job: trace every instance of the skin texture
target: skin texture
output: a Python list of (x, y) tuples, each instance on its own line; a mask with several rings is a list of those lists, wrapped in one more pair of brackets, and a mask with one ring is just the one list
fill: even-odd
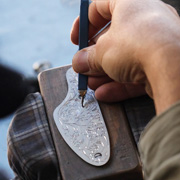
[[(90, 23), (89, 28), (89, 39), (91, 39), (90, 46), (76, 53), (72, 62), (74, 70), (79, 73), (83, 73), (89, 76), (89, 87), (95, 90), (95, 95), (98, 100), (109, 102), (114, 102), (141, 95), (147, 93), (154, 98), (156, 111), (158, 115), (180, 99), (180, 95), (179, 91), (180, 87), (179, 83), (180, 71), (180, 20), (178, 14), (172, 7), (158, 0), (102, 0), (95, 0), (90, 4), (89, 11), (89, 19)], [(71, 33), (71, 39), (74, 44), (78, 44), (79, 18), (77, 18), (73, 25)], [(111, 20), (111, 26), (94, 39), (92, 37)]]

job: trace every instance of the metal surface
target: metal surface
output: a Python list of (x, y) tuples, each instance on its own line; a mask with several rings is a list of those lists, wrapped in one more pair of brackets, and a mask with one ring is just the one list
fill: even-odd
[(68, 70), (66, 75), (68, 84), (68, 92), (66, 97), (62, 103), (56, 108), (53, 114), (55, 122), (60, 133), (66, 142), (76, 154), (88, 163), (97, 166), (105, 165), (108, 161), (110, 156), (110, 146), (108, 133), (97, 101), (94, 96), (94, 92), (92, 90), (88, 89), (87, 93), (84, 100), (84, 108), (82, 107), (81, 102), (77, 88), (78, 78), (76, 73), (71, 69)]

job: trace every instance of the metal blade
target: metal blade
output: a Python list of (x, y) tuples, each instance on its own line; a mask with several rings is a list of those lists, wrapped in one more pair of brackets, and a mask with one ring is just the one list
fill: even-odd
[(78, 78), (77, 74), (71, 68), (67, 72), (66, 76), (68, 84), (68, 92), (66, 97), (62, 103), (55, 109), (53, 114), (55, 122), (60, 133), (66, 142), (75, 153), (85, 161), (90, 164), (96, 166), (101, 166), (107, 163), (110, 157), (110, 146), (109, 137), (105, 123), (103, 118), (97, 101), (94, 96), (94, 92), (88, 88), (84, 101), (84, 108), (82, 107), (81, 102), (77, 88)]

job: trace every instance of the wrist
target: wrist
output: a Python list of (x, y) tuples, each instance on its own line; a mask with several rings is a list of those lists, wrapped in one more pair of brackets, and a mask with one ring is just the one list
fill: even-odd
[(148, 62), (151, 62), (146, 66), (145, 67), (145, 72), (147, 76), (149, 82), (152, 89), (153, 96), (155, 104), (156, 109), (156, 113), (159, 114), (167, 109), (178, 101), (180, 100), (180, 45), (180, 41), (177, 43), (172, 44), (165, 48), (163, 48), (154, 54), (152, 55), (150, 59), (148, 59)]

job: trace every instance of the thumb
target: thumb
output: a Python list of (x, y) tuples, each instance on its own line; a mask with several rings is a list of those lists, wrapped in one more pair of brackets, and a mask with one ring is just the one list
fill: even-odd
[(74, 56), (72, 62), (73, 69), (78, 73), (80, 73), (93, 76), (98, 76), (103, 75), (105, 74), (101, 66), (96, 58), (96, 45), (92, 45), (92, 46), (85, 48), (77, 52)]

